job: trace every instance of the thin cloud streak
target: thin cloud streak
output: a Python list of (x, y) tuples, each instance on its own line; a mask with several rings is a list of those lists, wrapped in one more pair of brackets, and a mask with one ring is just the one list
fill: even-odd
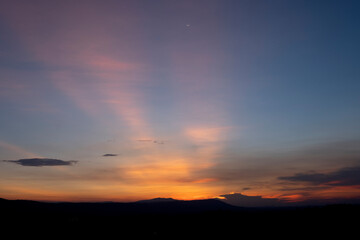
[(118, 154), (114, 154), (106, 153), (108, 154), (104, 154), (101, 156), (106, 157), (113, 157), (118, 156)]
[(20, 155), (25, 156), (31, 158), (41, 158), (41, 156), (39, 155), (29, 151), (19, 146), (3, 141), (0, 140), (0, 147), (12, 152), (14, 152)]
[(315, 185), (338, 186), (360, 186), (360, 166), (355, 166), (351, 167), (342, 168), (332, 172), (326, 173), (311, 172), (305, 173), (298, 173), (292, 176), (282, 176), (277, 179), (292, 182), (300, 182), (309, 183)]
[(3, 160), (3, 162), (8, 162), (15, 163), (22, 166), (40, 167), (47, 166), (69, 166), (74, 164), (78, 162), (73, 160), (69, 161), (66, 161), (57, 159), (43, 158), (29, 158), (29, 159), (9, 160)]

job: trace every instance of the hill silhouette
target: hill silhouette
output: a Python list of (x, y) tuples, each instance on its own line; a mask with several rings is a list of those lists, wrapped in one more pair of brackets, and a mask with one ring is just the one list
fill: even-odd
[(29, 236), (37, 236), (49, 232), (64, 237), (73, 236), (82, 237), (100, 237), (104, 239), (116, 236), (127, 237), (131, 239), (135, 237), (144, 237), (152, 239), (167, 239), (190, 238), (190, 236), (207, 237), (227, 237), (242, 236), (247, 233), (254, 236), (266, 236), (289, 237), (290, 231), (298, 236), (321, 236), (341, 234), (342, 238), (355, 233), (357, 222), (356, 218), (360, 212), (360, 205), (333, 205), (317, 207), (248, 208), (236, 207), (215, 199), (184, 201), (172, 199), (164, 199), (158, 198), (143, 201), (126, 203), (116, 202), (79, 203), (65, 202), (52, 203), (22, 200), (10, 200), (0, 199), (0, 207), (3, 235), (7, 231), (13, 235), (26, 232)]
[(136, 202), (141, 203), (150, 203), (163, 202), (167, 202), (180, 201), (172, 198), (152, 198), (154, 199), (140, 200)]

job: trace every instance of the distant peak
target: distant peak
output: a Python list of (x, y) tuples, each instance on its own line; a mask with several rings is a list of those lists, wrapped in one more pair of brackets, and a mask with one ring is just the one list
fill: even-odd
[(180, 201), (172, 198), (152, 198), (154, 199), (143, 200), (137, 201), (140, 203), (154, 203), (163, 202), (167, 202)]

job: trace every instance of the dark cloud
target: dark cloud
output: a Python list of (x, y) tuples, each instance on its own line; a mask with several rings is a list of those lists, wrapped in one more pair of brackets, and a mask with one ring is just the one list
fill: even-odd
[[(239, 193), (231, 193), (229, 194), (219, 195), (224, 198), (226, 198), (221, 200), (231, 205), (243, 207), (283, 207), (306, 206), (318, 206), (332, 204), (360, 204), (360, 198), (333, 198), (327, 199), (317, 198), (319, 199), (313, 198), (307, 198), (303, 200), (299, 201), (287, 201), (286, 199), (288, 195), (281, 195), (282, 199), (278, 198), (264, 198), (261, 196), (249, 196)], [(306, 197), (306, 194), (302, 194), (302, 195)]]
[(336, 171), (328, 173), (319, 173), (315, 172), (305, 173), (298, 173), (292, 176), (286, 176), (280, 177), (277, 179), (293, 182), (304, 182), (316, 185), (321, 184), (321, 185), (336, 186), (351, 186), (360, 185), (360, 166), (342, 168)]
[(61, 160), (57, 159), (43, 158), (31, 158), (29, 159), (10, 160), (2, 160), (5, 162), (11, 162), (24, 166), (33, 166), (37, 167), (48, 166), (57, 166), (72, 165), (76, 163), (78, 161), (72, 161), (74, 160), (68, 161)]
[(118, 156), (118, 154), (112, 154), (108, 153), (108, 154), (101, 155), (104, 157), (109, 157)]
[[(247, 189), (237, 188), (244, 185), (253, 188), (281, 187), (290, 184), (300, 183), (300, 180), (317, 183), (329, 182), (329, 179), (341, 179), (343, 185), (349, 185), (358, 183), (357, 179), (359, 168), (342, 169), (338, 173), (326, 174), (318, 170), (320, 166), (324, 166), (334, 169), (338, 169), (339, 163), (343, 166), (360, 166), (360, 140), (357, 139), (353, 140), (303, 144), (299, 147), (276, 151), (252, 152), (252, 150), (245, 149), (241, 153), (237, 150), (232, 150), (224, 151), (215, 158), (213, 167), (193, 171), (193, 174), (202, 178), (213, 178), (228, 186), (232, 186), (236, 189), (244, 191)], [(309, 169), (316, 166), (313, 170), (317, 170), (317, 172), (305, 172), (295, 169), (305, 167)], [(297, 176), (291, 176), (295, 173), (299, 173)], [(278, 179), (286, 181), (279, 182)]]
[(279, 206), (283, 204), (279, 199), (275, 198), (264, 198), (261, 196), (250, 196), (244, 195), (240, 193), (230, 193), (232, 194), (227, 194), (221, 195), (219, 196), (226, 198), (221, 201), (223, 201), (232, 205), (246, 207), (260, 207)]

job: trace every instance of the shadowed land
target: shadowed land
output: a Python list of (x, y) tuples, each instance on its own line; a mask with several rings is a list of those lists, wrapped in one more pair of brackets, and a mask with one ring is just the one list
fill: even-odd
[(187, 201), (182, 201), (171, 199), (158, 199), (127, 203), (110, 202), (88, 203), (51, 203), (21, 200), (10, 200), (0, 199), (0, 205), (2, 228), (5, 232), (9, 231), (13, 235), (26, 233), (30, 235), (38, 236), (47, 233), (58, 236), (71, 236), (88, 237), (92, 236), (107, 237), (115, 236), (128, 237), (147, 237), (155, 239), (173, 239), (179, 237), (183, 239), (191, 236), (208, 237), (250, 236), (277, 237), (290, 237), (294, 235), (303, 237), (328, 236), (340, 236), (344, 239), (356, 232), (360, 209), (360, 205), (332, 205), (312, 207), (243, 208), (230, 205), (215, 199)]

